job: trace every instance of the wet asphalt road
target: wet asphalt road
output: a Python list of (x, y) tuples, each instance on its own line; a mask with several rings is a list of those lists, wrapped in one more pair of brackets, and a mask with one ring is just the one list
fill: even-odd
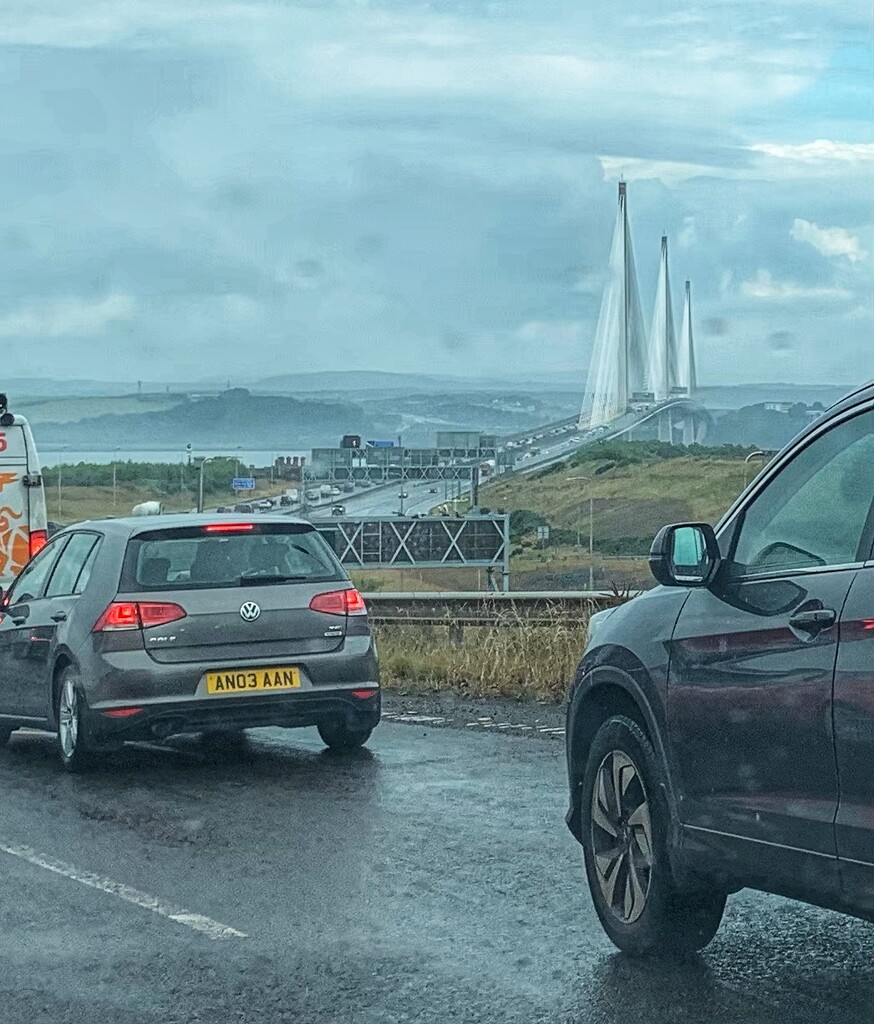
[[(862, 922), (749, 892), (732, 897), (722, 930), (704, 955), (681, 967), (634, 963), (615, 953), (599, 929), (583, 885), (581, 858), (563, 823), (565, 794), (560, 740), (385, 723), (374, 734), (370, 750), (346, 759), (323, 752), (314, 731), (253, 733), (248, 752), (238, 761), (209, 756), (193, 741), (172, 748), (129, 747), (91, 777), (68, 777), (55, 770), (50, 738), (20, 733), (0, 755), (0, 997), (1, 1022), (274, 1022), (526, 1022), (646, 1024), (863, 1024), (873, 1020), (872, 929)], [(216, 938), (191, 926), (204, 917), (247, 935)], [(121, 898), (115, 882), (133, 887), (146, 904)], [(181, 910), (203, 917), (170, 919)]]

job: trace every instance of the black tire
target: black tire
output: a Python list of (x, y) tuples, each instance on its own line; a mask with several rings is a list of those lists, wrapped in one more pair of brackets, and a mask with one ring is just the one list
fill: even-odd
[(713, 939), (721, 921), (727, 895), (704, 884), (694, 890), (680, 888), (675, 882), (669, 859), (670, 814), (665, 793), (663, 770), (648, 738), (637, 724), (627, 717), (617, 715), (605, 721), (594, 737), (587, 760), (580, 799), (586, 873), (596, 912), (607, 935), (621, 951), (634, 956), (684, 957), (703, 948)]
[(62, 673), (55, 697), (55, 713), (57, 724), (56, 740), (59, 759), (62, 768), (66, 771), (74, 773), (85, 771), (93, 767), (94, 761), (93, 751), (89, 742), (86, 717), (87, 709), (77, 671), (70, 665)]
[(322, 740), (330, 749), (340, 751), (351, 751), (361, 747), (369, 740), (374, 727), (365, 727), (359, 728), (349, 727), (345, 721), (341, 720), (318, 724), (318, 731)]

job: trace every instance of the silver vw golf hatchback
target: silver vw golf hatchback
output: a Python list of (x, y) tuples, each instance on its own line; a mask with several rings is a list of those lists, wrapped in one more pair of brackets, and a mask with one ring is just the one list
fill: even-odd
[(68, 771), (83, 768), (94, 754), (128, 740), (161, 739), (180, 733), (200, 732), (208, 742), (234, 743), (246, 728), (265, 726), (316, 726), (328, 747), (350, 750), (365, 743), (381, 717), (378, 666), (363, 599), (325, 541), (310, 523), (285, 517), (168, 516), (92, 521), (63, 530), (27, 565), (0, 602), (0, 743), (22, 725), (56, 731), (60, 761)]

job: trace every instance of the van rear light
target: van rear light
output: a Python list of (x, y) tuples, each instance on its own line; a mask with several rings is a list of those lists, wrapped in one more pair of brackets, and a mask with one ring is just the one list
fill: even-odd
[(187, 612), (176, 603), (151, 602), (112, 602), (93, 626), (93, 632), (127, 630), (157, 627), (185, 617)]
[(376, 689), (356, 689), (351, 691), (351, 695), (356, 698), (362, 700), (371, 698), (376, 695), (377, 691)]
[(48, 535), (47, 530), (32, 530), (29, 534), (29, 557), (32, 558), (37, 554), (46, 546), (48, 539)]
[(366, 607), (363, 597), (357, 589), (348, 589), (320, 594), (312, 598), (309, 606), (311, 610), (334, 615), (366, 615)]
[(215, 524), (209, 524), (203, 527), (204, 532), (209, 533), (232, 533), (251, 532), (254, 528), (254, 523), (217, 523)]

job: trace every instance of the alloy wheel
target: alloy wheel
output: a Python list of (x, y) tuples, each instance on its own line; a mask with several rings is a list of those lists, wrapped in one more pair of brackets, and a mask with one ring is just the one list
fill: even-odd
[(605, 904), (621, 923), (630, 924), (637, 920), (645, 909), (651, 879), (653, 856), (652, 825), (646, 788), (634, 762), (623, 750), (612, 750), (603, 759), (596, 773), (591, 798), (591, 849), (598, 884)]
[(79, 718), (78, 695), (72, 681), (68, 679), (63, 684), (59, 699), (58, 716), (60, 745), (64, 757), (69, 759), (75, 751), (78, 739), (79, 725)]

